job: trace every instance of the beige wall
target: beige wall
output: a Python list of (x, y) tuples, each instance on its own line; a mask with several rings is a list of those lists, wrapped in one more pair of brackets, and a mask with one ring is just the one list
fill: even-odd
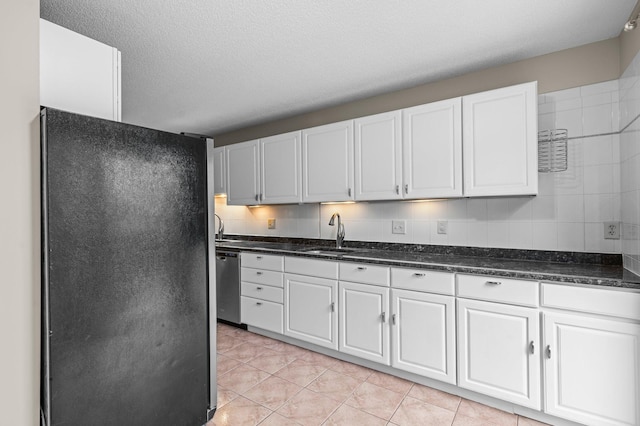
[[(620, 38), (615, 38), (500, 66), (478, 71), (444, 80), (336, 106), (293, 117), (246, 128), (214, 136), (216, 147), (248, 140), (333, 122), (421, 104), (510, 85), (530, 81), (537, 80), (539, 93), (543, 93), (617, 79), (621, 73), (620, 62)], [(633, 51), (633, 46), (629, 43), (629, 51)], [(640, 33), (640, 29), (634, 31)]]
[(0, 74), (0, 127), (3, 132), (0, 143), (0, 337), (2, 342), (0, 353), (0, 425), (38, 425), (39, 389), (40, 254), (39, 233), (39, 58), (39, 0), (21, 0), (6, 2), (0, 15), (0, 56), (5, 59)]

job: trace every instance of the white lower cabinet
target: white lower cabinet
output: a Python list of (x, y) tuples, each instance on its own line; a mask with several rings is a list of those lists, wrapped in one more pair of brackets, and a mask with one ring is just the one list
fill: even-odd
[(389, 288), (341, 281), (339, 285), (340, 295), (340, 311), (339, 320), (340, 330), (339, 334), (340, 338), (339, 351), (356, 356), (389, 365), (390, 361), (389, 328), (388, 324), (389, 310)]
[(539, 313), (538, 309), (474, 300), (458, 299), (458, 386), (527, 407), (541, 409), (541, 391), (539, 333)]
[(245, 296), (241, 296), (241, 321), (246, 324), (278, 333), (283, 333), (282, 325), (283, 307), (282, 303), (276, 303), (260, 299), (256, 299)]
[(555, 313), (544, 313), (545, 345), (545, 411), (550, 414), (587, 425), (640, 425), (640, 324), (584, 316)]
[(391, 365), (396, 368), (456, 385), (455, 305), (455, 297), (403, 290), (391, 289), (391, 313), (392, 331), (391, 335), (392, 355)]
[(298, 339), (336, 350), (338, 349), (337, 310), (337, 294), (338, 284), (337, 280), (292, 274), (285, 274), (285, 327), (284, 334)]

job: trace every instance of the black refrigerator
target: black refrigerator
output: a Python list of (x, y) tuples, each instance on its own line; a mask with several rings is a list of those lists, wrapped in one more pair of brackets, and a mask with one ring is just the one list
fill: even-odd
[(210, 261), (214, 247), (209, 245), (209, 218), (207, 166), (207, 142), (203, 140), (65, 112), (44, 107), (41, 114), (43, 278), (42, 318), (42, 418), (45, 425), (204, 425), (215, 411), (215, 354), (215, 323), (210, 323), (211, 308), (215, 313), (215, 291), (210, 295)]

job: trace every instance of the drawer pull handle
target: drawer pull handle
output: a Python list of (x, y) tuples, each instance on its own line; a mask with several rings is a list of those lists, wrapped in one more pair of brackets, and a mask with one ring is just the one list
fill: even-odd
[(400, 194), (399, 185), (397, 185), (396, 184), (395, 189), (396, 194), (400, 195), (398, 194)]
[(531, 341), (529, 346), (529, 350), (530, 354), (534, 354), (535, 352), (535, 346), (534, 341)]
[(360, 266), (356, 268), (358, 269), (357, 270), (363, 271), (367, 269), (368, 268)]
[(263, 287), (256, 287), (256, 290), (260, 291), (263, 290)]
[(259, 271), (255, 273), (258, 275), (262, 275), (264, 273)]
[(261, 306), (263, 304), (260, 302), (256, 302), (257, 307), (258, 306)]
[(423, 277), (426, 275), (423, 273), (414, 273), (413, 275), (416, 277)]
[(264, 258), (261, 256), (256, 256), (257, 261), (258, 260), (262, 260)]
[(382, 312), (381, 317), (383, 323), (387, 322), (386, 321), (386, 313), (384, 312)]
[(405, 190), (405, 194), (408, 194), (409, 191), (408, 184), (405, 184), (404, 188)]
[(396, 325), (396, 314), (393, 314), (392, 317), (392, 324), (395, 325)]
[(551, 350), (550, 345), (547, 345), (546, 351), (546, 355), (548, 359), (551, 359)]
[(335, 312), (335, 302), (332, 302), (330, 306), (331, 310), (331, 312)]
[(502, 284), (501, 282), (497, 281), (486, 281), (486, 284), (489, 285), (497, 286)]

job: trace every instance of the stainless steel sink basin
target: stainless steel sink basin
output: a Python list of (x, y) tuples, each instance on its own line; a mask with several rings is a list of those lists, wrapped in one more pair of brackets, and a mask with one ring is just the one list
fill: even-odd
[(342, 255), (352, 253), (358, 251), (357, 249), (343, 248), (331, 248), (313, 247), (313, 248), (301, 250), (302, 252), (311, 254), (326, 255)]

